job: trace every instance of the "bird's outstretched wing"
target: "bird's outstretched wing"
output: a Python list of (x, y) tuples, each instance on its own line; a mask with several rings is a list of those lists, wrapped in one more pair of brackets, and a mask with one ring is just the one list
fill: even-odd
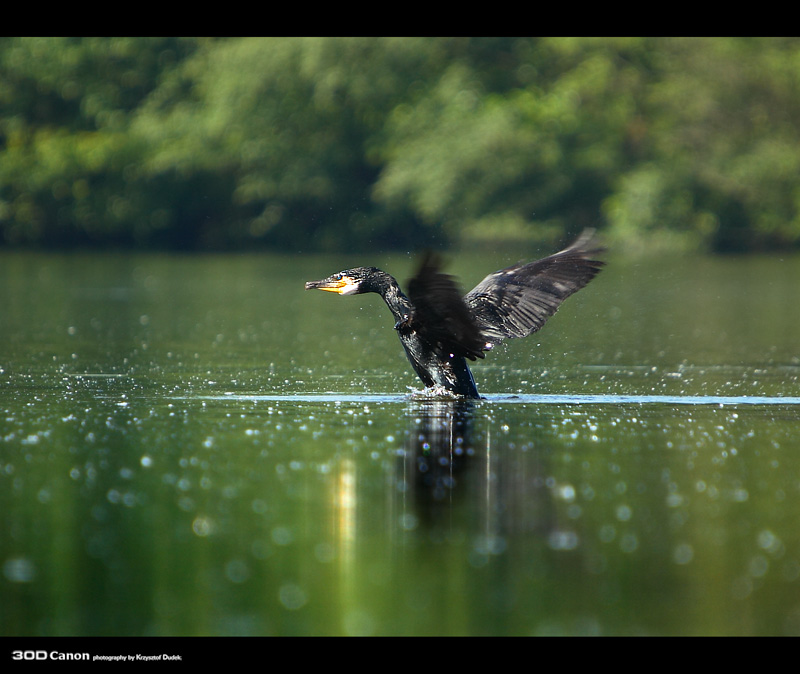
[(429, 343), (436, 344), (449, 353), (471, 359), (484, 357), (485, 340), (453, 277), (442, 272), (442, 261), (436, 254), (428, 252), (424, 256), (416, 273), (407, 283), (408, 296), (414, 306), (413, 313), (408, 319), (408, 325)]
[(554, 314), (565, 299), (586, 285), (598, 274), (604, 263), (593, 258), (603, 250), (594, 241), (594, 230), (585, 230), (575, 242), (565, 249), (548, 257), (526, 264), (518, 264), (489, 275), (464, 297), (464, 301), (471, 311), (477, 325), (489, 346), (503, 339), (524, 337), (538, 330)]

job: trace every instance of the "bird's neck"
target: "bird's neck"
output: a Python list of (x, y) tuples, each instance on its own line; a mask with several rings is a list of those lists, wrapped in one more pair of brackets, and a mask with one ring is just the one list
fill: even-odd
[(411, 313), (413, 307), (410, 301), (401, 290), (396, 280), (390, 275), (384, 272), (379, 285), (373, 290), (381, 295), (392, 313), (397, 323), (406, 320)]

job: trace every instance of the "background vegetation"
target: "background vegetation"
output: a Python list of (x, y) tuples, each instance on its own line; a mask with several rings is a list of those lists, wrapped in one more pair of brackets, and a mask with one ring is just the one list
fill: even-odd
[(617, 245), (677, 247), (723, 251), (797, 247), (800, 242), (800, 43), (797, 39), (709, 38), (501, 38), (5, 38), (0, 41), (0, 242), (5, 246), (105, 246), (180, 249), (230, 249), (260, 246), (291, 251), (411, 248), (438, 243), (465, 245), (559, 239), (586, 226), (599, 226)]

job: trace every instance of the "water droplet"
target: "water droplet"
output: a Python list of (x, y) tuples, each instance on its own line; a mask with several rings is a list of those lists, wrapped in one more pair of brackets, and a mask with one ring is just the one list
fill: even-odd
[(308, 599), (306, 592), (299, 586), (293, 583), (286, 583), (280, 587), (278, 595), (281, 603), (289, 610), (297, 610), (301, 608), (307, 603)]
[(692, 546), (687, 543), (682, 543), (677, 545), (673, 552), (673, 559), (677, 564), (684, 565), (689, 563), (693, 560), (694, 552)]
[(36, 567), (32, 561), (23, 557), (17, 557), (6, 560), (3, 566), (3, 574), (10, 582), (25, 583), (31, 582), (35, 579), (36, 573)]
[(250, 570), (246, 562), (242, 560), (236, 559), (228, 562), (225, 567), (225, 575), (231, 582), (239, 584), (244, 582), (250, 578)]
[(204, 537), (210, 535), (213, 530), (213, 524), (211, 520), (202, 516), (197, 516), (193, 522), (192, 529), (197, 536)]

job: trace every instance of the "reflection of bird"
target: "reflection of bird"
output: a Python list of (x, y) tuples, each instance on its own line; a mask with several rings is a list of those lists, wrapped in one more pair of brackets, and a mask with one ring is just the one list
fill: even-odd
[(515, 265), (489, 275), (463, 298), (453, 278), (442, 272), (440, 259), (432, 253), (426, 254), (416, 274), (408, 283), (408, 295), (404, 295), (393, 276), (374, 267), (359, 267), (339, 272), (325, 279), (305, 283), (306, 289), (318, 289), (349, 295), (375, 292), (382, 296), (395, 318), (395, 326), (410, 363), (426, 387), (440, 387), (457, 395), (479, 398), (473, 378), (465, 359), (484, 358), (484, 353), (504, 338), (524, 337), (540, 329), (565, 299), (586, 285), (600, 270), (604, 263), (591, 258), (602, 250), (593, 243), (593, 232), (588, 230), (566, 249), (535, 262)]
[(464, 471), (471, 463), (485, 459), (485, 435), (483, 447), (473, 444), (474, 401), (464, 397), (432, 397), (415, 402), (407, 411), (409, 426), (405, 436), (404, 451), (398, 454), (398, 462), (403, 467), (398, 469), (397, 483), (405, 500), (406, 495), (413, 493), (426, 514), (435, 514), (425, 508), (450, 499), (453, 496)]

